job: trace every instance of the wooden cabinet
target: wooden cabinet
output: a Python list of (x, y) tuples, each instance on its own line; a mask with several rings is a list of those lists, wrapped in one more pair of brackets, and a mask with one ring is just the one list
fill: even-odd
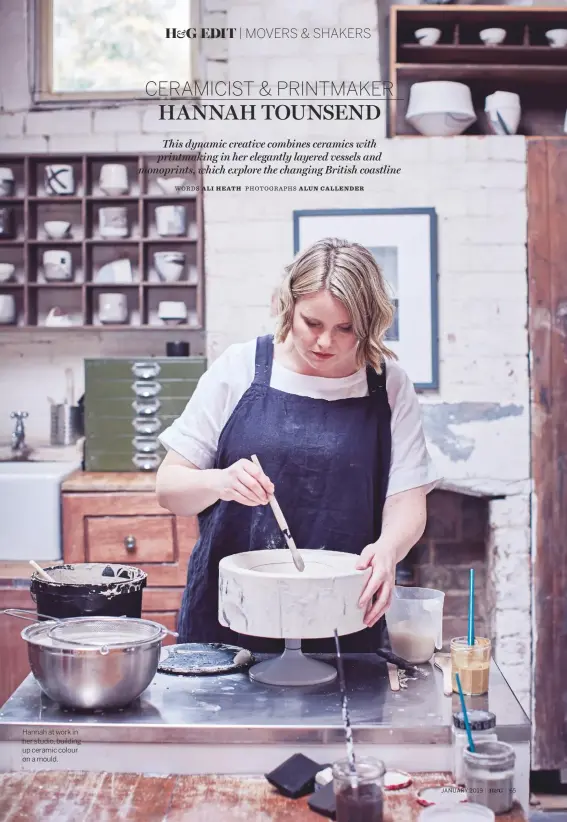
[[(142, 617), (157, 621), (170, 630), (176, 629), (180, 605), (186, 581), (189, 558), (198, 536), (197, 517), (176, 517), (158, 505), (155, 494), (155, 474), (93, 473), (78, 471), (62, 483), (63, 561), (71, 563), (96, 562), (122, 563), (138, 567), (147, 573), (147, 585), (143, 592)], [(26, 644), (20, 635), (27, 623), (19, 619), (0, 614), (0, 708), (30, 672)], [(29, 590), (30, 567), (24, 562), (0, 563), (0, 612), (9, 607), (37, 611)], [(175, 643), (174, 637), (166, 637), (164, 644)]]
[[(176, 517), (158, 505), (155, 494), (155, 474), (93, 473), (78, 471), (62, 483), (63, 561), (71, 563), (96, 562), (122, 563), (138, 567), (147, 573), (147, 585), (143, 592), (142, 617), (157, 621), (170, 630), (176, 630), (180, 605), (186, 581), (189, 558), (198, 536), (197, 517)], [(0, 614), (0, 708), (30, 672), (26, 644), (19, 634), (28, 622)], [(0, 563), (0, 612), (11, 607), (37, 611), (29, 590), (30, 565), (23, 562)], [(175, 643), (174, 637), (166, 637), (164, 644)]]
[[(143, 593), (143, 617), (161, 622), (165, 627), (175, 630), (182, 596), (186, 581), (189, 558), (198, 536), (197, 517), (178, 517), (159, 506), (153, 490), (116, 490), (135, 486), (153, 484), (154, 477), (139, 477), (137, 484), (130, 474), (93, 474), (85, 473), (69, 481), (72, 488), (79, 481), (85, 488), (106, 482), (107, 490), (66, 491), (64, 483), (62, 511), (64, 561), (69, 563), (102, 562), (122, 563), (140, 568), (148, 574), (147, 585)], [(174, 642), (173, 637), (167, 637), (166, 644)], [(89, 477), (94, 478), (89, 486)]]
[[(27, 645), (20, 635), (23, 628), (30, 624), (17, 618), (0, 615), (0, 708), (30, 672), (27, 649)], [(0, 579), (0, 611), (10, 608), (18, 608), (35, 610), (35, 605), (30, 595), (28, 587), (18, 587), (24, 583), (21, 579)]]

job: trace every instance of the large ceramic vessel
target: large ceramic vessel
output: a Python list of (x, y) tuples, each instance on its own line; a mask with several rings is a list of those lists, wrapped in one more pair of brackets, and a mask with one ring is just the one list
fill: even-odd
[(332, 637), (335, 627), (339, 635), (349, 634), (366, 628), (363, 621), (364, 611), (356, 605), (368, 572), (355, 570), (358, 555), (324, 550), (301, 550), (306, 568), (301, 572), (297, 570), (288, 549), (244, 552), (223, 558), (219, 564), (219, 623), (238, 633), (259, 637), (309, 639)]
[(240, 634), (285, 640), (285, 650), (281, 656), (260, 662), (250, 669), (251, 679), (267, 684), (305, 686), (330, 682), (337, 677), (336, 667), (320, 660), (304, 656), (301, 650), (301, 640), (333, 637), (335, 628), (339, 636), (364, 630), (364, 610), (357, 605), (369, 572), (356, 570), (358, 555), (322, 550), (300, 550), (306, 568), (298, 572), (288, 549), (243, 552), (224, 558), (219, 562), (219, 623)]
[(411, 87), (406, 119), (418, 132), (426, 136), (453, 136), (463, 133), (476, 119), (470, 89), (466, 84), (452, 81), (427, 81), (414, 83)]

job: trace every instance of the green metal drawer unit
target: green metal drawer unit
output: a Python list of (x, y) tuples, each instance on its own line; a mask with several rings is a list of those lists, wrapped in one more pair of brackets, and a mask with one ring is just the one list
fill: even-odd
[(157, 438), (183, 411), (206, 367), (206, 359), (202, 357), (155, 357), (151, 358), (85, 359), (85, 470), (127, 472), (156, 471), (166, 452)]

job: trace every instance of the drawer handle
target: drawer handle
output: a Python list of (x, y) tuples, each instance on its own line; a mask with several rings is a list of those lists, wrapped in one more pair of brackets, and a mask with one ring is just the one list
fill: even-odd
[(124, 544), (127, 551), (131, 552), (135, 551), (136, 547), (136, 541), (135, 537), (131, 536), (127, 536), (124, 540)]

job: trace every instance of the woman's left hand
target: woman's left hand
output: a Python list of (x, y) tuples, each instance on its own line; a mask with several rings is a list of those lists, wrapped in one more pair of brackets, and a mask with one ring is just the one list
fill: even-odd
[[(368, 578), (359, 600), (358, 605), (362, 608), (366, 608), (364, 622), (367, 627), (371, 627), (376, 623), (389, 607), (395, 583), (396, 559), (394, 552), (378, 542), (368, 545), (364, 548), (356, 565), (358, 570), (371, 569), (371, 573)], [(376, 599), (373, 603), (373, 595), (377, 594)]]

